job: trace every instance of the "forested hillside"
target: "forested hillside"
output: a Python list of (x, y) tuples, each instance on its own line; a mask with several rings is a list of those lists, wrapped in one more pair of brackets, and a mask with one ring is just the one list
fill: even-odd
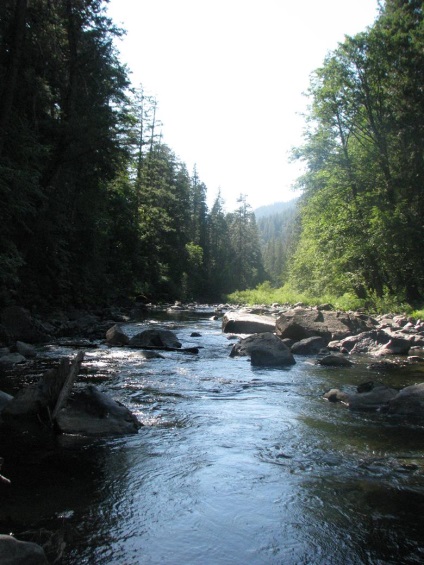
[(254, 286), (264, 278), (255, 218), (245, 198), (241, 194), (237, 211), (226, 213), (221, 195), (209, 211), (206, 202), (207, 188), (195, 170), (191, 174), (159, 136), (158, 102), (130, 84), (126, 69), (120, 62), (113, 43), (122, 32), (105, 16), (105, 0), (65, 0), (57, 2), (46, 0), (3, 0), (0, 8), (0, 306), (14, 301), (29, 306), (95, 305), (141, 295), (150, 300), (200, 299), (215, 300), (236, 288)]
[(261, 207), (255, 211), (260, 240), (263, 262), (267, 278), (274, 287), (278, 287), (284, 284), (288, 277), (290, 258), (293, 254), (296, 247), (299, 234), (299, 218), (297, 205), (298, 201), (296, 198), (288, 202), (275, 203), (274, 205)]
[(312, 77), (309, 93), (311, 101), (304, 144), (296, 152), (297, 157), (306, 163), (306, 172), (299, 184), (303, 191), (301, 203), (301, 238), (291, 266), (291, 285), (300, 291), (337, 294), (352, 293), (361, 298), (391, 296), (413, 303), (422, 301), (424, 290), (424, 133), (424, 29), (422, 0), (387, 0), (378, 19), (372, 27), (354, 37), (348, 37), (325, 61)]

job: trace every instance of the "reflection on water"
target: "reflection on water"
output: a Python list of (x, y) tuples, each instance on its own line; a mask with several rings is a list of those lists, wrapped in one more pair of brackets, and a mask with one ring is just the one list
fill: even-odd
[[(131, 408), (145, 425), (136, 436), (103, 440), (66, 437), (40, 439), (4, 436), (0, 439), (0, 452), (5, 459), (4, 473), (14, 481), (9, 489), (1, 487), (0, 523), (4, 532), (40, 527), (64, 530), (67, 543), (63, 564), (322, 564), (421, 563), (424, 557), (424, 428), (397, 425), (378, 414), (352, 414), (343, 406), (324, 402), (322, 393), (333, 386), (348, 390), (371, 378), (399, 387), (424, 380), (416, 368), (371, 376), (365, 362), (346, 369), (317, 367), (300, 356), (296, 365), (284, 370), (253, 369), (245, 358), (229, 359), (231, 342), (220, 332), (220, 323), (204, 318), (161, 320), (162, 326), (173, 327), (184, 347), (203, 345), (197, 356), (173, 352), (163, 352), (163, 359), (143, 359), (138, 351), (103, 347), (87, 352), (84, 379), (93, 381), (99, 373), (98, 386)], [(148, 322), (126, 326), (125, 330), (132, 335), (147, 327)], [(203, 337), (189, 337), (197, 330)]]

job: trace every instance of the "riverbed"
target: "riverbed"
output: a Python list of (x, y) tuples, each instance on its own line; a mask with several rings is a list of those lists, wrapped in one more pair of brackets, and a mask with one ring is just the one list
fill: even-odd
[[(173, 330), (185, 348), (199, 346), (199, 353), (161, 352), (162, 358), (144, 360), (138, 350), (104, 346), (87, 350), (78, 386), (90, 381), (130, 408), (144, 425), (137, 434), (119, 438), (92, 439), (80, 437), (24, 434), (0, 436), (0, 454), (6, 459), (2, 472), (12, 480), (11, 487), (1, 486), (0, 524), (3, 533), (42, 529), (62, 532), (66, 543), (61, 563), (68, 565), (84, 564), (143, 565), (381, 564), (422, 563), (424, 559), (424, 427), (406, 425), (377, 413), (351, 413), (344, 405), (326, 402), (321, 395), (333, 386), (350, 391), (363, 381), (376, 380), (397, 388), (424, 381), (421, 366), (406, 367), (384, 373), (369, 370), (367, 358), (357, 358), (353, 368), (329, 368), (315, 365), (311, 357), (296, 357), (296, 364), (285, 369), (254, 369), (247, 358), (229, 358), (232, 342), (209, 311), (152, 316), (122, 327), (129, 336), (154, 326)], [(76, 355), (73, 349), (51, 345), (40, 350), (40, 356)]]

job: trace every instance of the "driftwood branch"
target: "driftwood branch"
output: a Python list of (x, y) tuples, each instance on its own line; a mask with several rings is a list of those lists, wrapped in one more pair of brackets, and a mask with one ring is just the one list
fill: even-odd
[(51, 415), (51, 419), (54, 420), (70, 393), (73, 385), (79, 372), (82, 361), (84, 357), (84, 354), (81, 350), (77, 355), (69, 367), (69, 360), (65, 358), (61, 361), (60, 372), (67, 373), (62, 386), (56, 402), (55, 406)]
[[(7, 478), (0, 474), (0, 482), (6, 484), (11, 484), (11, 481)], [(0, 457), (0, 470), (2, 466), (3, 465), (4, 459)]]

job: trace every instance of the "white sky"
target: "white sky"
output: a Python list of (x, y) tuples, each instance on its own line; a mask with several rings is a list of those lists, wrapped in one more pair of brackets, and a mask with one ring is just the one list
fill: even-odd
[(253, 208), (293, 198), (296, 194), (290, 189), (299, 172), (298, 165), (288, 163), (290, 149), (301, 142), (304, 120), (299, 114), (305, 110), (307, 100), (302, 94), (308, 87), (310, 73), (321, 65), (326, 54), (336, 48), (346, 35), (354, 35), (373, 23), (377, 14), (377, 0), (110, 0), (108, 12), (116, 24), (127, 30), (127, 35), (118, 45), (122, 61), (129, 66), (133, 86), (139, 86), (142, 82), (146, 92), (157, 96), (159, 118), (163, 124), (163, 139), (186, 165), (191, 173), (195, 163), (200, 178), (208, 188), (208, 204), (212, 204), (220, 187), (227, 210), (234, 210), (237, 196), (244, 193)]

